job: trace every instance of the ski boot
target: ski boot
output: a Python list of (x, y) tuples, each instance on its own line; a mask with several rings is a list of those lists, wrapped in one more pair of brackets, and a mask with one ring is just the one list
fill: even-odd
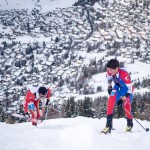
[(127, 126), (125, 131), (127, 132), (131, 132), (131, 130), (133, 126), (133, 120), (132, 119), (128, 119), (127, 117)]
[(125, 132), (131, 132), (132, 127), (131, 126), (127, 126)]
[(36, 122), (32, 122), (33, 127), (34, 126), (37, 126), (37, 123)]
[(106, 127), (100, 132), (106, 134), (112, 133), (111, 132), (111, 131), (110, 127)]

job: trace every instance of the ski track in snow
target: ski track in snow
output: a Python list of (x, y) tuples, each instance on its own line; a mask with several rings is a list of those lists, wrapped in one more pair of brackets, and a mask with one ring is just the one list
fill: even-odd
[[(133, 133), (126, 133), (124, 132), (126, 125), (126, 119), (114, 119), (113, 125), (116, 130), (112, 130), (112, 133), (107, 135), (101, 134), (100, 135), (100, 131), (105, 127), (105, 123), (106, 119), (104, 118), (100, 119), (96, 119), (81, 117), (75, 118), (66, 118), (47, 120), (45, 125), (40, 123), (37, 127), (33, 127), (30, 123), (25, 123), (13, 125), (2, 123), (0, 123), (0, 134), (1, 132), (0, 140), (1, 150), (29, 150), (33, 149), (40, 150), (107, 150), (109, 149), (114, 150), (119, 149), (124, 150), (128, 150), (136, 146), (136, 150), (148, 150), (150, 146), (150, 132), (145, 132), (135, 121), (134, 124)], [(150, 127), (150, 123), (146, 121), (140, 121), (144, 127)]]

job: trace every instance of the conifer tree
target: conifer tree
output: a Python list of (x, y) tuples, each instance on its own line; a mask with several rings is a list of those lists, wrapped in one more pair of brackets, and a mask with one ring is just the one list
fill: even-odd
[(92, 106), (92, 102), (90, 98), (89, 97), (85, 97), (83, 104), (83, 111), (84, 109), (83, 115), (86, 117), (93, 117), (94, 116), (93, 113)]

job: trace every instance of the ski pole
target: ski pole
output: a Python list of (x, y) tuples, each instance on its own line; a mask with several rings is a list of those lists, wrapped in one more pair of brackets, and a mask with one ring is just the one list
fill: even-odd
[(51, 108), (57, 112), (60, 113), (60, 111), (51, 106), (49, 107)]
[(45, 111), (47, 112), (45, 114), (44, 125), (45, 126), (48, 113), (49, 108), (47, 104)]
[[(133, 119), (144, 129), (147, 133), (149, 130), (149, 128), (145, 128), (136, 118), (135, 119), (133, 115)], [(125, 108), (124, 108), (126, 112), (130, 115), (130, 112)]]

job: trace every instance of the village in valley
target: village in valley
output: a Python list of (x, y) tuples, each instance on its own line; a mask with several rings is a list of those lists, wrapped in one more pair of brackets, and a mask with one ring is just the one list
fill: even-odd
[[(121, 61), (122, 67), (126, 64), (129, 66), (135, 64), (135, 69), (130, 72), (137, 91), (134, 98), (137, 99), (134, 104), (137, 117), (144, 119), (150, 120), (149, 114), (150, 112), (150, 72), (140, 78), (137, 68), (142, 66), (136, 66), (136, 61), (140, 64), (144, 64), (149, 67), (143, 69), (148, 71), (150, 64), (150, 4), (149, 0), (124, 0), (98, 1), (91, 5), (85, 0), (76, 1), (71, 7), (63, 8), (57, 8), (53, 10), (47, 11), (42, 10), (42, 6), (37, 3), (36, 1), (35, 6), (32, 10), (24, 9), (16, 9), (4, 10), (0, 9), (0, 94), (0, 121), (4, 121), (6, 116), (13, 112), (20, 113), (26, 91), (28, 86), (31, 85), (45, 84), (52, 89), (52, 97), (53, 103), (61, 113), (57, 114), (54, 113), (53, 117), (64, 117), (65, 110), (68, 104), (67, 101), (74, 102), (76, 106), (80, 106), (83, 101), (87, 100), (90, 104), (92, 113), (92, 117), (101, 117), (105, 115), (106, 104), (107, 98), (105, 82), (100, 80), (105, 79), (107, 61), (111, 58), (117, 58)], [(141, 88), (146, 89), (146, 93), (143, 95), (137, 90)], [(80, 115), (74, 107), (74, 112), (69, 117)]]

